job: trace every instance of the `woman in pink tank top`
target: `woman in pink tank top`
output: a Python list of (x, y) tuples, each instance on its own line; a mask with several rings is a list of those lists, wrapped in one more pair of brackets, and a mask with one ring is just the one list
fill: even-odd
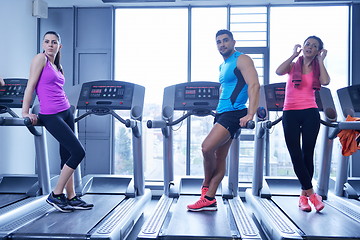
[[(50, 31), (44, 34), (42, 45), (44, 52), (38, 54), (33, 58), (30, 69), (30, 74), (27, 86), (25, 91), (22, 109), (22, 116), (30, 118), (34, 126), (39, 122), (53, 135), (60, 145), (61, 169), (60, 175), (57, 184), (46, 200), (51, 205), (62, 212), (71, 212), (75, 209), (91, 209), (94, 205), (85, 202), (80, 197), (75, 195), (73, 175), (74, 171), (85, 156), (85, 152), (80, 142), (74, 133), (74, 117), (70, 105), (63, 88), (65, 80), (62, 67), (60, 63), (60, 50), (62, 46), (60, 36), (57, 32)], [(40, 105), (40, 113), (37, 115), (29, 113), (31, 97), (35, 89), (36, 91)], [(66, 195), (63, 193), (66, 189)]]
[[(276, 73), (279, 75), (289, 74), (289, 78), (286, 85), (285, 97), (282, 120), (286, 144), (293, 164), (293, 168), (296, 175), (299, 180), (302, 189), (299, 200), (299, 205), (300, 209), (307, 212), (311, 212), (311, 207), (309, 204), (309, 200), (317, 211), (321, 211), (324, 207), (321, 196), (315, 193), (312, 184), (312, 180), (314, 172), (314, 167), (313, 158), (316, 141), (320, 127), (320, 116), (315, 98), (315, 91), (319, 90), (322, 85), (329, 85), (330, 79), (324, 64), (324, 60), (327, 54), (327, 50), (323, 49), (323, 42), (319, 37), (311, 36), (304, 41), (303, 49), (299, 44), (295, 45), (292, 55), (277, 68)], [(299, 56), (300, 52), (304, 53), (299, 57), (296, 62), (292, 62)]]

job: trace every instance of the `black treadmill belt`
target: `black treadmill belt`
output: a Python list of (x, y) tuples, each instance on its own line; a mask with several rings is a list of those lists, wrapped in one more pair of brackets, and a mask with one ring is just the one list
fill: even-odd
[(180, 196), (176, 205), (172, 213), (171, 219), (168, 226), (161, 235), (165, 237), (166, 239), (170, 238), (177, 239), (200, 239), (198, 238), (207, 239), (232, 239), (229, 221), (227, 214), (227, 210), (225, 206), (221, 197), (216, 197), (217, 201), (218, 211), (211, 211), (193, 212), (187, 211), (187, 205), (194, 203), (199, 199), (199, 196)]
[(335, 209), (325, 203), (325, 208), (319, 213), (315, 210), (311, 204), (312, 210), (311, 212), (304, 212), (299, 209), (298, 204), (299, 197), (281, 196), (273, 196), (272, 199), (285, 213), (305, 234), (307, 239), (326, 239), (337, 238), (360, 239), (360, 223), (357, 222), (349, 218)]
[(28, 196), (24, 194), (0, 194), (0, 208), (2, 208), (8, 205), (24, 199), (28, 198)]
[(34, 238), (34, 236), (67, 236), (74, 235), (76, 236), (85, 235), (118, 204), (126, 197), (122, 195), (91, 195), (89, 194), (82, 197), (84, 201), (94, 204), (94, 208), (90, 210), (76, 210), (70, 213), (65, 213), (55, 210), (35, 221), (24, 226), (12, 234), (15, 239), (17, 235), (22, 238)]

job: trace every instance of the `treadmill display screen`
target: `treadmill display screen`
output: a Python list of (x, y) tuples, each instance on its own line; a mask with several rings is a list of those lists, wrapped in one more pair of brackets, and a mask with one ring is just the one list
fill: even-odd
[(204, 87), (190, 86), (186, 86), (184, 90), (184, 99), (208, 99), (218, 99), (219, 97), (219, 93), (218, 88), (212, 87)]
[(124, 97), (125, 90), (125, 86), (120, 85), (116, 86), (101, 86), (94, 85), (91, 89), (89, 94), (89, 98), (95, 99), (93, 98), (100, 99), (123, 99)]
[(267, 108), (269, 111), (281, 111), (283, 107), (285, 96), (285, 84), (282, 85), (278, 84), (276, 86), (272, 85), (267, 85), (265, 89), (265, 96), (266, 100)]
[(355, 112), (360, 112), (360, 86), (351, 86), (353, 87), (349, 87), (349, 93), (352, 104)]

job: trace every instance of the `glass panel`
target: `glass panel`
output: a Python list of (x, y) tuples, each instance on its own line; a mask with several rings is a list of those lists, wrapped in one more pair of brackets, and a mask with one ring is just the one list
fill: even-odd
[(266, 32), (267, 32), (267, 7), (232, 7), (230, 17), (230, 28), (233, 33), (234, 38), (237, 42), (237, 47), (265, 47), (267, 38)]
[[(191, 81), (210, 81), (219, 82), (219, 67), (223, 60), (217, 49), (215, 36), (217, 31), (221, 29), (226, 29), (227, 9), (224, 7), (220, 8), (192, 8), (192, 36), (191, 40), (192, 44), (191, 51)], [(213, 116), (199, 117), (191, 116), (191, 129), (190, 174), (196, 176), (203, 176), (203, 161), (201, 149), (201, 144), (211, 129), (213, 124)], [(184, 143), (183, 147), (186, 147), (186, 143)]]
[[(163, 180), (163, 174), (162, 134), (160, 129), (148, 129), (145, 122), (150, 119), (161, 119), (161, 112), (163, 91), (164, 87), (178, 83), (187, 81), (188, 25), (188, 19), (187, 8), (165, 9), (116, 9), (115, 40), (115, 80), (131, 82), (144, 86), (146, 88), (142, 130), (144, 145), (144, 158), (145, 178), (149, 180)], [(126, 150), (117, 139), (120, 139), (122, 133), (115, 133), (120, 136), (115, 138), (114, 147), (115, 157), (114, 161), (115, 169), (121, 169), (124, 171), (123, 167), (116, 166), (126, 164), (117, 157)], [(174, 138), (174, 148), (177, 149), (181, 142)], [(121, 124), (115, 121), (115, 129), (119, 128)], [(117, 174), (124, 174), (121, 172), (114, 172)], [(128, 151), (131, 151), (130, 146)]]
[[(308, 36), (315, 35), (321, 38), (324, 43), (324, 48), (329, 51), (325, 60), (325, 64), (331, 78), (331, 82), (327, 87), (331, 89), (335, 102), (337, 102), (336, 93), (337, 89), (347, 86), (348, 82), (348, 32), (349, 26), (348, 22), (349, 16), (349, 6), (338, 6), (298, 7), (271, 7), (271, 13), (270, 24), (271, 28), (270, 37), (271, 46), (270, 51), (270, 83), (287, 81), (287, 75), (278, 77), (275, 73), (276, 68), (283, 62), (291, 56), (295, 44), (303, 44), (303, 42)], [(291, 161), (285, 145), (285, 141), (278, 141), (283, 138), (283, 133), (282, 125), (280, 124), (270, 133), (270, 151), (271, 173), (273, 175), (294, 176)], [(315, 178), (317, 177), (321, 158), (321, 149), (322, 129), (318, 137), (318, 143), (315, 150)], [(333, 156), (338, 156), (341, 148), (337, 139), (334, 140)], [(334, 176), (336, 166), (337, 158), (333, 157), (332, 176)], [(299, 12), (303, 14), (301, 18), (296, 18)], [(272, 143), (277, 143), (276, 148)]]

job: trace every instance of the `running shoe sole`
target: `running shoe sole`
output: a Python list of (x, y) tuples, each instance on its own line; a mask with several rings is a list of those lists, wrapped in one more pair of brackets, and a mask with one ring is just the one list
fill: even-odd
[(73, 212), (73, 210), (66, 210), (61, 208), (57, 205), (55, 203), (51, 202), (47, 199), (46, 202), (51, 205), (58, 210), (65, 213)]

